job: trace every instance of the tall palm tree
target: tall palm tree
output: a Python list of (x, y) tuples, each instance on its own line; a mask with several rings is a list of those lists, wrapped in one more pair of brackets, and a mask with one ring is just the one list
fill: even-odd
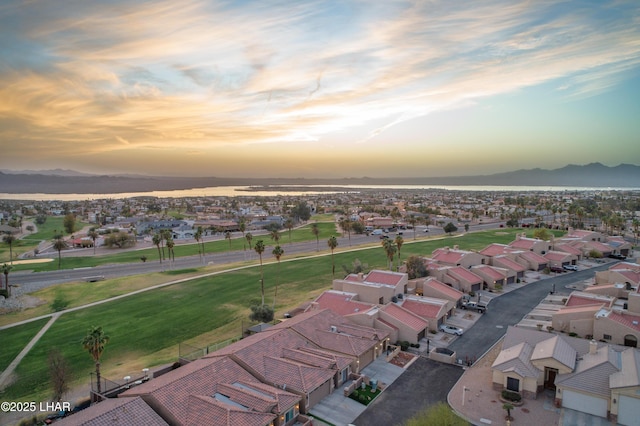
[(336, 237), (332, 235), (328, 240), (327, 243), (331, 251), (332, 259), (332, 278), (335, 274), (335, 270), (334, 253), (335, 248), (338, 246), (338, 242)]
[(316, 237), (317, 243), (317, 251), (319, 251), (319, 237), (320, 231), (317, 223), (313, 223), (311, 226), (311, 230), (312, 234)]
[(175, 243), (173, 239), (174, 238), (168, 238), (166, 242), (170, 262), (173, 263), (175, 260), (175, 256), (174, 249)]
[(160, 232), (161, 239), (162, 255), (163, 259), (166, 259), (164, 248), (165, 247), (165, 243), (168, 239), (172, 238), (172, 234), (171, 230), (167, 229), (162, 229)]
[(2, 265), (1, 270), (5, 277), (5, 287), (7, 292), (7, 296), (10, 297), (11, 293), (9, 283), (9, 274), (11, 270), (14, 267), (11, 265), (7, 265), (6, 263)]
[(403, 237), (399, 235), (397, 235), (394, 241), (397, 247), (398, 257), (398, 269), (400, 265), (401, 250), (402, 244), (403, 246), (404, 241)]
[(254, 249), (259, 256), (260, 262), (261, 279), (260, 280), (261, 284), (262, 306), (264, 306), (264, 277), (263, 270), (262, 255), (265, 249), (265, 246), (263, 240), (258, 240), (255, 245)]
[(247, 240), (248, 245), (251, 249), (252, 246), (252, 243), (253, 235), (249, 232), (245, 235), (245, 239)]
[(350, 235), (352, 227), (352, 222), (350, 218), (344, 218), (340, 220), (339, 224), (343, 231), (343, 232), (347, 232), (349, 241), (349, 245), (351, 245)]
[(91, 239), (93, 242), (94, 254), (95, 256), (96, 250), (96, 240), (98, 239), (99, 235), (95, 228), (91, 228), (87, 234)]
[(194, 234), (194, 238), (196, 241), (198, 246), (198, 250), (200, 258), (201, 261), (202, 259), (202, 252), (200, 246), (200, 242), (202, 238), (202, 235), (203, 231), (201, 226), (198, 226), (197, 230)]
[(159, 262), (162, 263), (162, 255), (161, 251), (160, 246), (162, 239), (161, 235), (158, 233), (157, 233), (153, 235), (152, 240), (153, 244), (157, 247), (159, 255)]
[(382, 245), (385, 251), (387, 258), (389, 261), (389, 270), (393, 270), (393, 260), (396, 249), (394, 242), (387, 238), (386, 238), (382, 241)]
[(246, 251), (245, 238), (246, 224), (243, 218), (239, 222), (238, 227), (243, 237), (243, 250)]
[(231, 239), (232, 235), (230, 231), (226, 231), (224, 235), (225, 239), (227, 239), (229, 242), (229, 247), (231, 251)]
[(67, 244), (64, 240), (62, 235), (61, 234), (57, 234), (54, 238), (53, 248), (58, 251), (58, 255), (59, 259), (58, 264), (58, 269), (60, 269), (61, 263), (61, 251), (66, 248), (67, 248)]
[(82, 342), (83, 348), (89, 352), (95, 362), (97, 383), (97, 393), (100, 394), (101, 390), (100, 363), (100, 359), (106, 345), (111, 337), (103, 333), (102, 327), (93, 326), (89, 330), (88, 334), (83, 338)]
[(292, 244), (292, 230), (294, 227), (294, 223), (292, 219), (290, 218), (289, 218), (285, 221), (284, 226), (288, 229), (289, 237), (289, 243)]
[(274, 296), (273, 309), (275, 312), (275, 307), (277, 295), (279, 281), (280, 269), (280, 260), (284, 252), (280, 245), (276, 245), (273, 250), (272, 253), (273, 255), (276, 259), (278, 263), (278, 275), (277, 275), (275, 291)]
[(3, 242), (7, 243), (9, 245), (10, 253), (10, 263), (12, 264), (13, 261), (12, 248), (13, 243), (16, 241), (16, 237), (12, 234), (11, 233), (7, 233), (7, 234), (3, 236)]
[(413, 231), (414, 241), (416, 238), (416, 228), (417, 220), (414, 214), (410, 215), (408, 222), (412, 225)]

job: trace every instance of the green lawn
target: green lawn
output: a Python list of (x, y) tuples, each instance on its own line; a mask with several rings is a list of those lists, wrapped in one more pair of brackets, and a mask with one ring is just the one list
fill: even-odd
[[(8, 388), (2, 396), (6, 399), (22, 400), (42, 397), (48, 390), (46, 367), (47, 352), (52, 347), (58, 347), (68, 360), (77, 379), (86, 380), (93, 367), (91, 357), (81, 348), (80, 341), (90, 326), (97, 325), (102, 326), (111, 339), (104, 352), (102, 367), (106, 377), (118, 378), (144, 368), (175, 361), (178, 354), (177, 343), (187, 341), (190, 345), (201, 346), (239, 336), (242, 322), (246, 324), (250, 305), (260, 301), (260, 267), (256, 266), (201, 278), (140, 294), (80, 311), (62, 315), (18, 367), (19, 382)], [(281, 263), (264, 264), (265, 303), (272, 304), (276, 285), (279, 281), (276, 317), (281, 318), (283, 313), (305, 301), (312, 300), (323, 291), (331, 288), (331, 255), (287, 261), (286, 253)], [(512, 241), (517, 230), (501, 230), (475, 233), (460, 237), (448, 237), (442, 240), (406, 241), (402, 248), (402, 260), (411, 254), (429, 255), (437, 247), (459, 245), (461, 249), (480, 249), (493, 242), (504, 243)], [(376, 245), (354, 252), (341, 252), (340, 248), (352, 251), (353, 247), (339, 247), (335, 255), (336, 277), (344, 276), (341, 265), (350, 265), (356, 258), (371, 268), (384, 269), (388, 263), (382, 246)], [(9, 347), (18, 347), (20, 342), (13, 342), (15, 330), (0, 330), (0, 342), (11, 342)], [(80, 290), (67, 290), (76, 297), (83, 298), (89, 297)], [(107, 288), (99, 288), (106, 298), (108, 292)]]
[(0, 336), (2, 336), (2, 349), (0, 352), (0, 371), (4, 370), (22, 350), (37, 333), (47, 322), (47, 319), (40, 320), (14, 327), (10, 331), (8, 330), (0, 332)]

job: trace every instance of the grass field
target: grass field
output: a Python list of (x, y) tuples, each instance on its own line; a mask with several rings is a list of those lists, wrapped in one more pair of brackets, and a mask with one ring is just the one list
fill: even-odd
[(12, 329), (11, 334), (11, 338), (2, 339), (2, 349), (0, 352), (0, 371), (4, 370), (22, 350), (29, 342), (47, 322), (47, 319), (40, 320), (18, 326)]
[[(106, 377), (119, 378), (126, 374), (176, 360), (178, 353), (178, 343), (183, 342), (202, 347), (208, 344), (239, 336), (242, 322), (248, 322), (249, 306), (260, 301), (260, 266), (252, 266), (247, 268), (192, 280), (79, 311), (62, 315), (18, 367), (19, 382), (6, 389), (2, 397), (6, 399), (44, 398), (48, 390), (46, 359), (50, 347), (58, 347), (73, 367), (74, 377), (86, 381), (94, 363), (79, 343), (90, 326), (97, 325), (102, 326), (111, 339), (104, 352), (101, 366)], [(272, 304), (276, 283), (280, 282), (276, 304), (276, 317), (281, 318), (283, 313), (302, 302), (311, 300), (331, 287), (331, 254), (324, 256), (288, 261), (285, 255), (281, 264), (271, 263), (264, 266), (265, 302)], [(504, 243), (512, 241), (517, 230), (502, 230), (468, 234), (464, 236), (415, 242), (407, 237), (401, 252), (402, 260), (412, 254), (428, 255), (438, 247), (459, 245), (461, 249), (480, 249), (493, 242)], [(335, 254), (336, 276), (345, 276), (340, 265), (350, 265), (356, 258), (373, 269), (387, 269), (387, 260), (384, 250), (377, 244), (373, 247), (355, 251), (350, 247), (339, 247)], [(127, 278), (110, 285), (101, 283), (92, 291), (85, 290), (88, 286), (68, 285), (57, 290), (71, 299), (74, 305), (101, 297), (108, 297), (111, 291), (126, 291), (127, 282), (131, 281), (131, 289), (150, 285), (143, 282), (133, 283), (134, 278)], [(18, 338), (12, 329), (0, 331), (0, 341), (17, 348), (25, 338)], [(150, 280), (169, 280), (183, 277), (154, 273)], [(55, 296), (56, 289), (51, 289), (48, 297)], [(184, 276), (195, 273), (190, 269)]]

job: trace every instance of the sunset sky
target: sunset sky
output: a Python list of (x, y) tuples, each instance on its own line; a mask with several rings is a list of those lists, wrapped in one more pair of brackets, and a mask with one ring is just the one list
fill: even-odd
[(230, 1), (3, 0), (0, 4), (0, 169), (70, 169), (87, 172), (191, 176), (331, 177), (392, 177), (474, 175), (540, 167), (551, 170), (569, 164), (640, 164), (640, 2), (636, 0), (551, 1), (447, 0)]

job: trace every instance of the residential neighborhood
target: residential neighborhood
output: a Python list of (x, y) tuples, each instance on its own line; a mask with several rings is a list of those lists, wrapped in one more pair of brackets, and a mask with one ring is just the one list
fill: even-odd
[[(100, 201), (79, 205), (50, 203), (15, 204), (5, 213), (8, 233), (22, 234), (22, 221), (34, 214), (61, 214), (77, 214), (100, 235), (94, 239), (80, 233), (68, 236), (68, 254), (106, 250), (106, 238), (112, 231), (133, 234), (135, 246), (148, 244), (154, 235), (168, 229), (173, 240), (192, 245), (198, 232), (213, 240), (251, 231), (282, 230), (305, 223), (314, 214), (331, 212), (345, 242), (359, 234), (369, 242), (386, 241), (372, 231), (409, 241), (413, 238), (443, 234), (444, 222), (458, 224), (466, 231), (484, 224), (498, 231), (510, 220), (522, 228), (509, 243), (491, 243), (479, 250), (465, 250), (456, 245), (440, 247), (384, 269), (365, 270), (334, 277), (325, 290), (311, 301), (289, 308), (282, 318), (252, 327), (251, 332), (219, 349), (180, 353), (173, 364), (124, 380), (110, 378), (102, 387), (91, 384), (91, 407), (55, 420), (58, 424), (98, 424), (105, 419), (118, 419), (116, 424), (201, 424), (203, 417), (211, 424), (293, 425), (340, 424), (346, 417), (351, 425), (367, 407), (349, 397), (361, 388), (391, 392), (393, 382), (421, 358), (459, 368), (462, 384), (466, 374), (483, 365), (489, 378), (483, 386), (500, 394), (505, 390), (517, 394), (522, 404), (552, 396), (552, 412), (578, 412), (630, 426), (640, 413), (640, 356), (637, 346), (640, 330), (640, 265), (635, 262), (633, 220), (629, 219), (626, 234), (610, 234), (625, 221), (612, 226), (598, 218), (586, 229), (572, 227), (585, 221), (570, 212), (561, 213), (509, 206), (495, 200), (456, 196), (443, 203), (444, 194), (437, 194), (437, 209), (391, 197), (374, 207), (360, 199), (358, 209), (352, 208), (353, 199), (318, 198), (271, 201), (239, 200), (189, 204), (184, 200), (148, 200), (104, 203), (97, 214)], [(515, 291), (523, 293), (532, 285), (596, 268), (589, 278), (573, 284), (568, 293), (552, 291), (517, 324), (508, 326), (504, 335), (485, 356), (472, 358), (449, 348), (479, 330), (482, 318), (500, 314), (492, 309), (495, 299)], [(490, 419), (450, 402), (451, 408), (472, 424), (489, 424)], [(338, 399), (351, 408), (340, 414), (323, 408)], [(21, 260), (47, 256), (47, 250), (22, 253)], [(529, 236), (524, 230), (529, 227), (548, 232)], [(180, 212), (181, 219), (166, 217), (169, 212)], [(488, 363), (482, 360), (492, 352), (495, 359)], [(117, 215), (123, 212), (139, 212), (127, 217)], [(150, 201), (156, 213), (149, 213)]]

